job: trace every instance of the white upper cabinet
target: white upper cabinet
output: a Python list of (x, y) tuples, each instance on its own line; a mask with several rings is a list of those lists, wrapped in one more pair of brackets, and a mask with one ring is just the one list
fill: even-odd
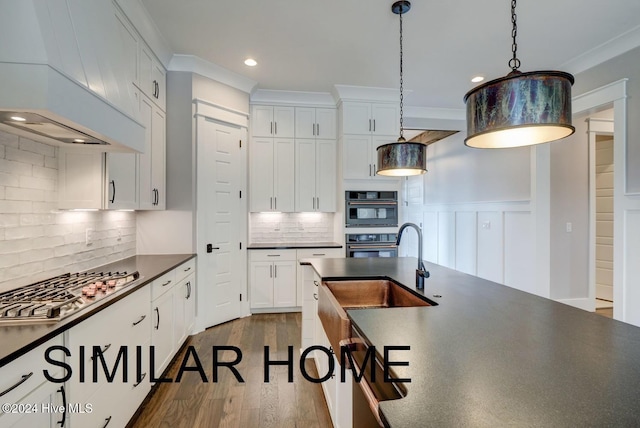
[(296, 158), (295, 167), (295, 212), (336, 212), (336, 140), (296, 139), (295, 154)]
[(294, 212), (294, 141), (290, 139), (254, 138), (250, 147), (250, 212), (266, 212), (270, 211), (287, 212)]
[(145, 152), (138, 154), (138, 162), (139, 178), (138, 182), (139, 206), (140, 210), (164, 210), (166, 206), (166, 180), (165, 176), (166, 168), (165, 152), (166, 148), (166, 118), (164, 112), (151, 101), (147, 96), (140, 95), (140, 119), (146, 128), (145, 137)]
[(350, 102), (344, 102), (342, 106), (342, 129), (344, 134), (379, 135), (395, 135), (399, 133), (399, 106), (389, 103), (372, 103)]
[(295, 134), (296, 138), (311, 138), (332, 139), (336, 139), (336, 110), (328, 108), (295, 107)]
[(376, 173), (377, 169), (377, 147), (395, 141), (388, 137), (382, 137), (359, 135), (345, 135), (343, 147), (343, 179), (372, 179), (397, 180), (397, 177), (380, 176)]
[(294, 138), (295, 115), (295, 111), (294, 107), (282, 106), (271, 106), (253, 105), (251, 112), (251, 132), (254, 137), (269, 137), (290, 138)]
[(110, 209), (138, 209), (137, 186), (137, 155), (134, 153), (107, 153), (107, 181), (108, 187), (106, 191), (107, 195), (107, 200), (106, 207)]
[(153, 53), (145, 43), (140, 43), (139, 54), (139, 76), (138, 85), (142, 92), (150, 98), (155, 104), (159, 106), (161, 110), (166, 111), (166, 73), (162, 64), (158, 61)]

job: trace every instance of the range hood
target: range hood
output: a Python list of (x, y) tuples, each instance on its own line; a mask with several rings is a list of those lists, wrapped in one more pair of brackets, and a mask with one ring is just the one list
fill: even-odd
[(142, 152), (144, 148), (145, 129), (138, 119), (137, 101), (123, 62), (118, 29), (113, 4), (110, 0), (70, 1), (56, 2), (36, 0), (0, 0), (0, 39), (5, 41), (0, 45), (0, 129), (53, 145), (93, 148), (100, 151)]

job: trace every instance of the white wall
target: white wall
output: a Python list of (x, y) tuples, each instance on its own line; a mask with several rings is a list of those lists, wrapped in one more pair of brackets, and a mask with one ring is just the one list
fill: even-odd
[[(132, 212), (117, 212), (113, 211), (87, 212), (57, 211), (58, 186), (58, 161), (56, 148), (7, 133), (0, 132), (0, 292), (63, 273), (85, 270), (134, 255), (136, 251), (136, 214)], [(94, 230), (94, 242), (88, 247), (85, 243), (85, 231), (89, 228)]]

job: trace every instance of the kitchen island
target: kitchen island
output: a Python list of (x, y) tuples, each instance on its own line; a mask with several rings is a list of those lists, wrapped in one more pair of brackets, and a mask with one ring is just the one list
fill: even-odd
[(425, 264), (431, 275), (425, 282), (424, 290), (415, 290), (416, 258), (370, 259), (310, 259), (309, 263), (323, 280), (369, 279), (376, 278), (390, 279), (436, 302), (438, 306), (422, 307), (347, 310), (348, 315), (357, 331), (368, 345), (374, 345), (380, 358), (384, 346), (410, 346), (410, 351), (394, 351), (393, 360), (409, 362), (407, 367), (393, 366), (397, 378), (411, 378), (411, 383), (403, 383), (407, 395), (397, 400), (382, 401), (379, 406), (380, 417), (391, 427), (442, 426), (640, 426), (640, 328), (430, 263)]

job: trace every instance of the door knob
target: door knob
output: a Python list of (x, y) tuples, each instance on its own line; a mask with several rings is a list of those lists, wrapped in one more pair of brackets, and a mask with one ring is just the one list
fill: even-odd
[(208, 244), (207, 243), (206, 248), (207, 253), (212, 253), (214, 249), (217, 250), (221, 248), (217, 247), (213, 247), (213, 245), (212, 244)]

